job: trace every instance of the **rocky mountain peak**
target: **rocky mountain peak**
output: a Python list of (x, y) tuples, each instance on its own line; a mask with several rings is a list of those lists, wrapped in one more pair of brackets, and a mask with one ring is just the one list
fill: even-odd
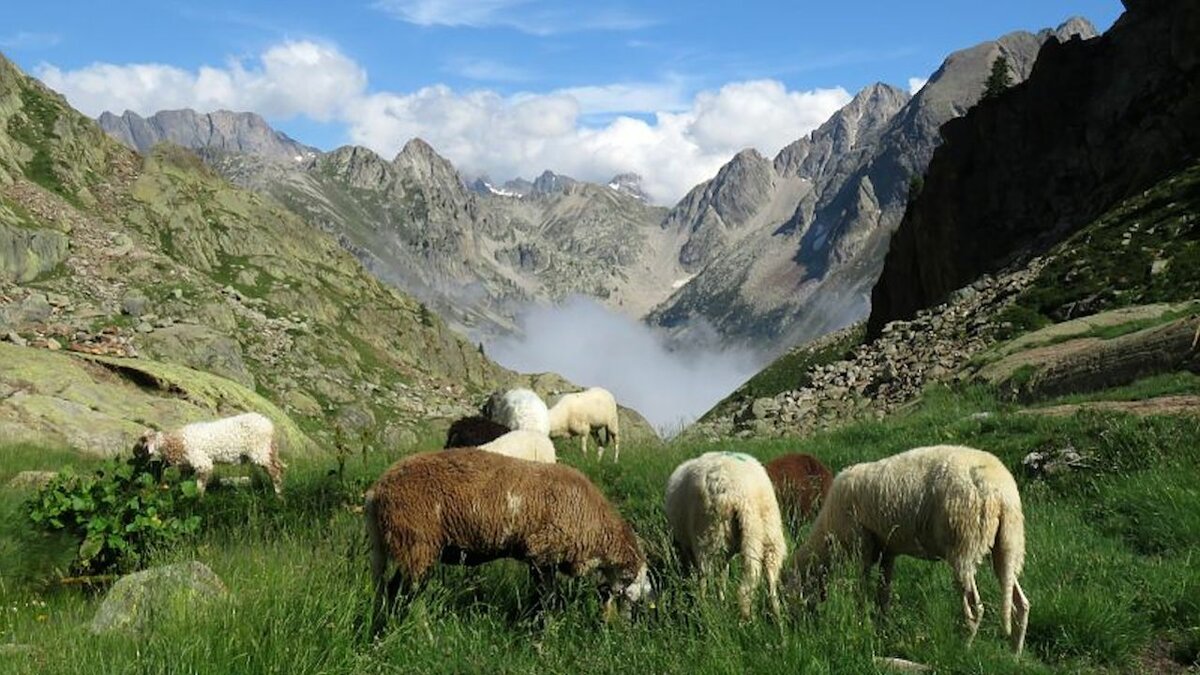
[(1077, 36), (1083, 39), (1090, 39), (1098, 36), (1098, 32), (1093, 24), (1086, 18), (1079, 16), (1075, 16), (1070, 18), (1058, 26), (1052, 33), (1060, 42), (1065, 42)]
[(452, 185), (462, 185), (463, 183), (456, 169), (450, 161), (440, 155), (425, 141), (419, 138), (413, 138), (408, 141), (392, 162), (394, 166), (405, 172), (418, 183), (442, 188)]
[(303, 144), (274, 129), (258, 114), (251, 112), (236, 112), (224, 110), (202, 113), (189, 109), (160, 111), (149, 117), (143, 117), (128, 109), (121, 116), (105, 111), (97, 120), (101, 128), (112, 137), (143, 154), (148, 154), (151, 148), (159, 143), (167, 142), (200, 151), (244, 153), (280, 162), (305, 162), (320, 154), (318, 150)]
[(534, 180), (531, 187), (530, 194), (534, 196), (543, 196), (560, 192), (578, 181), (568, 176), (557, 174), (550, 170), (546, 170)]
[(644, 202), (648, 202), (648, 197), (643, 189), (642, 177), (635, 173), (623, 173), (615, 176), (607, 183), (608, 187), (618, 192), (632, 196)]

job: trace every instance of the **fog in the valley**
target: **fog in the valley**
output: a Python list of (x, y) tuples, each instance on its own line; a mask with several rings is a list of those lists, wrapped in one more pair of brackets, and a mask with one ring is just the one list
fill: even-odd
[(505, 366), (523, 372), (557, 372), (580, 386), (601, 386), (611, 390), (621, 404), (638, 410), (662, 433), (672, 434), (696, 419), (761, 368), (761, 358), (744, 351), (724, 351), (714, 348), (675, 349), (668, 347), (666, 337), (645, 324), (616, 313), (589, 298), (573, 297), (556, 306), (529, 306), (518, 316), (524, 334), (497, 338), (485, 345), (489, 356)]

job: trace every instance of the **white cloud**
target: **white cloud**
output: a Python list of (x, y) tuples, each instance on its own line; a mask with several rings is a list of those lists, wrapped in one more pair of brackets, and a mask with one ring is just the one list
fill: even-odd
[(517, 82), (526, 81), (532, 78), (532, 74), (523, 69), (490, 59), (468, 58), (458, 58), (450, 61), (447, 65), (447, 70), (468, 79), (489, 82)]
[(327, 121), (336, 117), (346, 101), (361, 96), (366, 86), (366, 73), (361, 67), (334, 47), (307, 41), (288, 41), (272, 47), (259, 56), (258, 63), (248, 65), (239, 60), (231, 60), (225, 68), (203, 67), (194, 72), (168, 65), (154, 63), (121, 65), (97, 63), (73, 71), (65, 71), (48, 64), (39, 65), (34, 72), (46, 85), (64, 94), (75, 108), (94, 116), (106, 110), (119, 113), (127, 109), (146, 115), (165, 109), (186, 107), (206, 111), (217, 109), (251, 110), (272, 118), (287, 118), (303, 115), (319, 121)]
[(928, 78), (910, 77), (908, 80), (909, 93), (915, 95), (919, 90), (923, 88), (928, 81)]
[(562, 3), (557, 0), (377, 0), (373, 6), (400, 20), (420, 26), (437, 26), (483, 28), (488, 27), (505, 27), (536, 35), (545, 35), (582, 30), (629, 30), (647, 26), (653, 22), (642, 16), (619, 8), (603, 8), (575, 3)]
[(61, 35), (53, 33), (20, 31), (15, 33), (0, 37), (0, 47), (8, 49), (43, 49), (58, 45), (62, 39)]
[[(366, 71), (335, 47), (308, 41), (291, 41), (275, 45), (253, 61), (232, 60), (223, 68), (205, 67), (192, 71), (161, 64), (118, 65), (97, 63), (73, 71), (42, 64), (36, 73), (86, 114), (129, 109), (147, 116), (159, 110), (189, 107), (205, 112), (220, 109), (257, 112), (272, 120), (300, 115), (319, 121), (336, 121), (346, 125), (348, 139), (390, 158), (412, 137), (422, 137), (467, 174), (487, 174), (496, 179), (537, 175), (547, 168), (590, 181), (606, 181), (617, 173), (632, 171), (643, 175), (645, 191), (658, 203), (672, 203), (697, 183), (709, 178), (741, 148), (752, 147), (769, 156), (817, 126), (851, 98), (843, 88), (792, 91), (774, 80), (745, 81), (687, 97), (682, 79), (674, 76), (655, 82), (628, 82), (504, 96), (489, 90), (457, 91), (440, 84), (406, 93), (366, 92)], [(619, 115), (600, 125), (588, 124), (587, 115)]]
[(504, 365), (522, 372), (554, 371), (583, 386), (602, 386), (612, 391), (621, 404), (634, 408), (661, 431), (676, 431), (699, 416), (761, 368), (761, 360), (751, 353), (732, 350), (680, 350), (668, 348), (662, 336), (641, 322), (608, 310), (592, 299), (573, 297), (556, 306), (529, 306), (520, 318), (524, 333), (497, 339), (486, 346), (488, 355)]
[[(355, 103), (347, 116), (352, 140), (389, 157), (410, 138), (419, 135), (468, 174), (487, 174), (495, 178), (535, 175), (548, 168), (586, 180), (603, 181), (620, 172), (633, 171), (643, 175), (646, 192), (657, 202), (670, 204), (699, 182), (711, 177), (737, 150), (753, 146), (768, 156), (815, 128), (851, 98), (843, 88), (795, 92), (774, 81), (750, 81), (700, 93), (684, 107), (682, 96), (629, 85), (578, 89), (504, 97), (492, 92), (456, 92), (445, 86), (428, 87), (407, 95), (385, 93), (368, 96)], [(621, 109), (638, 101), (684, 108), (677, 112), (653, 112), (652, 122), (624, 115), (597, 129), (580, 124), (581, 114)], [(606, 91), (616, 103), (604, 103)]]

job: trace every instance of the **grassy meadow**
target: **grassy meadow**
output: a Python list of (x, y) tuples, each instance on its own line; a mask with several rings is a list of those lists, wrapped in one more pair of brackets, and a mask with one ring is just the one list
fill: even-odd
[[(198, 508), (204, 522), (202, 533), (182, 546), (154, 553), (155, 564), (198, 559), (211, 567), (231, 589), (227, 600), (163, 613), (155, 630), (141, 638), (91, 635), (87, 628), (103, 593), (52, 583), (70, 557), (69, 542), (32, 533), (19, 518), (23, 493), (0, 487), (0, 642), (33, 645), (33, 652), (0, 653), (0, 671), (51, 673), (334, 673), (465, 672), (822, 673), (873, 672), (872, 656), (898, 656), (937, 667), (938, 672), (1184, 672), (1200, 655), (1200, 420), (1086, 414), (1062, 419), (1023, 414), (983, 390), (932, 391), (914, 412), (879, 422), (862, 422), (805, 439), (671, 444), (625, 448), (619, 465), (581, 458), (576, 444), (560, 444), (560, 459), (586, 471), (632, 522), (646, 544), (659, 597), (656, 608), (605, 624), (592, 583), (560, 579), (550, 610), (538, 615), (529, 610), (530, 588), (524, 566), (502, 561), (474, 569), (441, 568), (404, 616), (396, 618), (377, 642), (363, 637), (372, 594), (359, 506), (363, 490), (401, 451), (351, 457), (339, 478), (334, 460), (292, 460), (283, 503), (264, 489), (214, 488)], [(987, 561), (979, 568), (980, 589), (988, 610), (974, 647), (965, 648), (959, 600), (945, 564), (899, 559), (891, 614), (877, 617), (855, 572), (844, 568), (834, 577), (828, 602), (811, 614), (793, 597), (783, 624), (773, 621), (763, 602), (754, 621), (740, 622), (733, 596), (696, 598), (692, 581), (680, 577), (660, 504), (667, 476), (680, 461), (710, 449), (735, 448), (765, 459), (787, 452), (810, 452), (835, 469), (919, 445), (957, 442), (987, 449), (1003, 458), (1021, 484), (1027, 523), (1027, 564), (1021, 581), (1032, 603), (1026, 655), (1014, 662), (998, 626), (998, 588)], [(1019, 465), (1026, 452), (1071, 446), (1087, 456), (1095, 468), (1048, 479), (1027, 479)], [(19, 445), (0, 448), (0, 486), (19, 470), (85, 464), (64, 450)]]

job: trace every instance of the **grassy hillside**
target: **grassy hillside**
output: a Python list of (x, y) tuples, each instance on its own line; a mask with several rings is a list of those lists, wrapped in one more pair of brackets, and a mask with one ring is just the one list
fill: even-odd
[(275, 403), (309, 432), (325, 436), (336, 423), (363, 429), (394, 439), (420, 432), (416, 421), (452, 411), (512, 374), (495, 365), (419, 303), (379, 282), (333, 239), (269, 199), (236, 188), (206, 169), (192, 153), (163, 146), (144, 159), (119, 145), (57, 95), (0, 57), (0, 336), (10, 330), (42, 345), (50, 337), (62, 346), (106, 330), (129, 339), (142, 358), (213, 373), (243, 385)]
[[(897, 568), (893, 612), (886, 621), (873, 615), (852, 570), (841, 570), (831, 588), (831, 600), (812, 616), (791, 599), (789, 617), (781, 627), (766, 619), (765, 605), (752, 623), (740, 624), (733, 601), (696, 601), (692, 582), (680, 578), (661, 509), (662, 487), (675, 464), (711, 446), (682, 443), (647, 450), (630, 447), (618, 466), (583, 460), (567, 451), (563, 460), (579, 466), (615, 501), (646, 541), (661, 594), (656, 612), (604, 625), (592, 585), (561, 582), (558, 606), (538, 620), (527, 614), (528, 573), (516, 564), (500, 562), (472, 571), (448, 568), (436, 574), (408, 617), (395, 622), (377, 644), (358, 640), (357, 625), (369, 610), (370, 590), (360, 516), (353, 512), (364, 488), (394, 456), (383, 454), (351, 459), (342, 483), (318, 460), (297, 460), (287, 478), (287, 502), (277, 502), (264, 492), (215, 489), (201, 506), (205, 531), (189, 545), (157, 554), (157, 563), (198, 559), (209, 565), (229, 584), (231, 599), (181, 616), (166, 615), (145, 638), (93, 637), (84, 630), (100, 599), (87, 593), (3, 577), (4, 612), (0, 614), (0, 641), (33, 645), (33, 655), (0, 657), (0, 666), (48, 673), (141, 671), (164, 672), (185, 664), (196, 672), (261, 672), (285, 663), (296, 672), (869, 672), (872, 655), (905, 657), (950, 672), (1177, 672), (1200, 659), (1200, 561), (1191, 553), (1200, 537), (1200, 452), (1193, 440), (1200, 431), (1196, 418), (1144, 418), (1107, 414), (1061, 418), (1024, 414), (979, 388), (933, 391), (915, 413), (799, 440), (742, 442), (735, 447), (764, 459), (790, 451), (812, 452), (834, 468), (925, 444), (952, 442), (984, 447), (1000, 456), (1018, 478), (1027, 519), (1028, 557), (1022, 582), (1032, 602), (1027, 656), (1015, 664), (1000, 638), (995, 611), (998, 590), (985, 562), (978, 576), (988, 613), (972, 649), (964, 648), (959, 603), (945, 565), (901, 558)], [(1025, 453), (1069, 447), (1087, 456), (1091, 469), (1034, 480), (1019, 470)], [(40, 462), (41, 447), (5, 448), (0, 485), (18, 468), (54, 466), (58, 454)], [(13, 541), (29, 541), (10, 517), (0, 531), (0, 561), (12, 561)], [(45, 573), (56, 561), (45, 545), (22, 558), (22, 566)], [(0, 490), (11, 515), (18, 495)]]
[(1125, 306), (1161, 302), (1177, 302), (1200, 297), (1200, 165), (1199, 162), (1134, 197), (1123, 202), (1066, 240), (1051, 252), (1054, 259), (1047, 265), (1032, 286), (1020, 296), (1007, 317), (1014, 325), (1014, 334), (1049, 323)]

